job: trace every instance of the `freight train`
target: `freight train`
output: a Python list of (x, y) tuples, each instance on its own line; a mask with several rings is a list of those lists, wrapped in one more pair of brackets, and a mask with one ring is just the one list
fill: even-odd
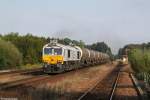
[(45, 73), (61, 73), (66, 71), (78, 69), (82, 67), (85, 67), (100, 64), (105, 63), (109, 61), (109, 56), (105, 53), (100, 52), (92, 50), (87, 49), (85, 48), (81, 48), (77, 46), (71, 45), (65, 45), (55, 42), (51, 42), (45, 45), (44, 44), (42, 57), (43, 63), (43, 69)]

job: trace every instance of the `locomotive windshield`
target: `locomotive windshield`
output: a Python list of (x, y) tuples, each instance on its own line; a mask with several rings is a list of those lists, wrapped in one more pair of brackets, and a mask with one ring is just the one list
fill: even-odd
[(54, 55), (61, 55), (62, 53), (62, 49), (60, 48), (54, 48)]
[(52, 54), (52, 48), (44, 48), (44, 53), (45, 55)]
[(62, 49), (60, 48), (44, 48), (44, 54), (47, 55), (61, 55), (62, 53)]

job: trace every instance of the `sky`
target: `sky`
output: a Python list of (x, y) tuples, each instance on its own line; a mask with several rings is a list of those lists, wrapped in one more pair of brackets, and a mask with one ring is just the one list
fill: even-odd
[(107, 43), (111, 48), (114, 53), (117, 53), (117, 50), (127, 44), (132, 43), (141, 43), (150, 41), (150, 0), (0, 0), (0, 34), (6, 34), (10, 32), (18, 32), (22, 35), (25, 35), (27, 33), (31, 33), (34, 35), (48, 37), (57, 37), (64, 38), (66, 37), (77, 40), (83, 40), (87, 44), (91, 44), (98, 41), (100, 42), (103, 41)]

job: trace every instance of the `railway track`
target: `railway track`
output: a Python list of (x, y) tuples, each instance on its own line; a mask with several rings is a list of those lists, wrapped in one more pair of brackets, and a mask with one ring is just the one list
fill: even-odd
[[(92, 87), (84, 93), (77, 99), (80, 100), (134, 100), (132, 99), (137, 100), (146, 100), (143, 98), (143, 94), (144, 94), (138, 85), (135, 79), (132, 74), (126, 73), (128, 74), (131, 81), (130, 80), (131, 85), (128, 85), (124, 81), (125, 86), (124, 84), (124, 88), (120, 87), (120, 85), (117, 85), (122, 83), (118, 82), (122, 79), (121, 77), (121, 73), (124, 73), (118, 69), (118, 70), (111, 73), (107, 78), (102, 81), (97, 81), (97, 83)], [(126, 92), (127, 94), (128, 92), (132, 94), (131, 92), (134, 92), (135, 95), (134, 96), (132, 95), (133, 96), (128, 96), (128, 93), (126, 96)], [(122, 91), (123, 92), (125, 96), (120, 95), (118, 91)], [(131, 91), (128, 90), (133, 90)]]
[[(140, 87), (139, 86), (137, 82), (132, 73), (122, 72), (121, 71), (118, 75), (118, 76), (115, 83), (114, 82), (113, 90), (115, 90), (111, 92), (111, 95), (109, 100), (134, 100), (132, 99), (137, 100), (147, 100), (147, 99), (144, 94), (144, 93)], [(121, 79), (124, 73), (125, 74), (127, 75), (125, 77), (129, 76), (128, 77), (128, 79), (126, 78), (126, 82), (122, 83), (121, 80)], [(120, 83), (119, 81), (120, 79)], [(123, 94), (125, 95), (122, 95)]]
[(110, 74), (105, 77), (107, 78), (104, 78), (104, 79), (100, 81), (98, 80), (96, 84), (90, 88), (77, 99), (79, 100), (106, 100), (110, 99), (108, 98), (111, 92), (113, 85), (114, 81), (115, 83), (116, 77), (117, 76), (119, 71), (120, 71), (120, 68), (116, 68), (118, 69), (114, 69)]
[(49, 75), (42, 75), (38, 76), (35, 76), (28, 78), (23, 79), (10, 82), (0, 84), (0, 90), (3, 90), (16, 87), (22, 86), (23, 84), (34, 83), (38, 82), (40, 80), (41, 81), (46, 79), (50, 77)]
[[(12, 81), (3, 83), (0, 83), (0, 91), (3, 90), (8, 89), (21, 87), (27, 85), (25, 86), (43, 84), (43, 83), (48, 81), (52, 81), (52, 82), (58, 79), (62, 79), (60, 78), (64, 79), (62, 78), (65, 77), (70, 74), (76, 73), (76, 71), (68, 71), (70, 72), (62, 73), (63, 74), (50, 75), (42, 73), (43, 74), (38, 75), (34, 75), (30, 77), (24, 78), (17, 80)], [(4, 78), (6, 77), (7, 79), (7, 75), (16, 76), (14, 75), (26, 74), (35, 72), (35, 74), (37, 74), (37, 71), (41, 71), (41, 69), (36, 69), (34, 70), (27, 70), (23, 71), (25, 70), (19, 71), (15, 71), (6, 73), (0, 74), (0, 77), (4, 77)]]
[(28, 69), (20, 70), (16, 70), (4, 71), (0, 72), (0, 76), (4, 75), (17, 74), (26, 74), (39, 71), (42, 71), (42, 68), (35, 68), (33, 69)]
[[(36, 81), (44, 79), (51, 76), (47, 75), (46, 75), (42, 72), (42, 68), (36, 68), (36, 69), (20, 70), (9, 71), (5, 72), (1, 72), (0, 75), (1, 80), (0, 83), (0, 90), (2, 90), (15, 87), (20, 86), (24, 84), (29, 82), (29, 83), (33, 81), (33, 83)], [(10, 79), (9, 81), (5, 81), (5, 77), (6, 79), (7, 80), (7, 78)], [(17, 79), (18, 78), (20, 79)]]
[(16, 73), (28, 73), (36, 71), (41, 71), (43, 69), (41, 68), (35, 68), (33, 69), (29, 69), (17, 70), (4, 71), (0, 72), (0, 75), (4, 75)]
[[(79, 100), (124, 100), (129, 100), (129, 99), (125, 99), (123, 96), (123, 99), (122, 98), (119, 94), (118, 96), (120, 90), (119, 89), (127, 88), (131, 88), (131, 86), (125, 85), (121, 85), (120, 86), (121, 82), (120, 80), (124, 78), (122, 78), (122, 73), (127, 73), (132, 84), (132, 87), (134, 91), (137, 95), (136, 96), (136, 100), (146, 100), (142, 98), (143, 94), (143, 93), (138, 86), (133, 75), (126, 72), (122, 71), (120, 67), (119, 67), (115, 69), (103, 79), (101, 81), (97, 81), (97, 83), (90, 88), (85, 92), (80, 95), (80, 97), (75, 98)], [(0, 91), (5, 91), (6, 89), (6, 93), (7, 95), (7, 90), (23, 89), (28, 87), (32, 87), (37, 86), (40, 84), (43, 84), (48, 82), (52, 83), (52, 82), (54, 83), (62, 79), (64, 79), (64, 77), (69, 75), (73, 73), (75, 73), (75, 71), (71, 72), (69, 72), (61, 74), (55, 75), (50, 75), (52, 76), (46, 75), (42, 75), (36, 76), (36, 75), (30, 78), (24, 79), (19, 80), (2, 84), (0, 84)], [(124, 92), (126, 91), (122, 90), (120, 91), (124, 91)], [(131, 100), (134, 100), (132, 99), (134, 98), (130, 99)], [(125, 86), (127, 87), (124, 87)]]
[(115, 94), (115, 90), (116, 90), (119, 78), (120, 74), (120, 70), (117, 75), (117, 77), (113, 85), (113, 87), (109, 97), (109, 100), (113, 100), (114, 94)]
[(59, 81), (59, 79), (62, 79), (67, 76), (71, 74), (76, 73), (76, 71), (69, 71), (69, 72), (58, 74), (54, 75), (56, 74), (52, 75), (54, 74), (51, 75), (45, 74), (44, 73), (40, 75), (34, 75), (31, 77), (24, 78), (19, 80), (12, 81), (4, 83), (0, 83), (0, 91), (3, 90), (7, 89), (16, 88), (24, 86), (35, 86), (39, 84), (45, 84), (47, 82), (52, 82)]

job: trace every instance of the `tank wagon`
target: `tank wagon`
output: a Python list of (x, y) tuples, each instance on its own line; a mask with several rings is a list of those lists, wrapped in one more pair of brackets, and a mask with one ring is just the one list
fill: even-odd
[(60, 44), (56, 42), (52, 42), (45, 45), (44, 44), (42, 57), (43, 63), (43, 69), (45, 73), (59, 73), (71, 70), (77, 69), (83, 67), (95, 65), (108, 62), (109, 60), (109, 56), (107, 54), (100, 52), (92, 50), (87, 49), (85, 48), (81, 48), (77, 46), (66, 45)]

